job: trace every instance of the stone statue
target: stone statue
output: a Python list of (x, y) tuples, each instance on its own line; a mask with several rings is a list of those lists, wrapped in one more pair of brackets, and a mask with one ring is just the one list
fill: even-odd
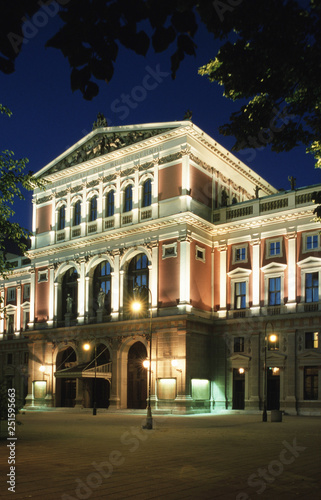
[(67, 313), (70, 314), (72, 313), (73, 300), (71, 296), (70, 295), (69, 293), (67, 296), (66, 302), (67, 304)]
[(105, 117), (102, 113), (98, 113), (97, 117), (97, 121), (93, 123), (93, 130), (94, 130), (101, 127), (107, 127), (108, 125), (107, 121)]
[(221, 205), (222, 207), (226, 207), (227, 206), (228, 196), (228, 195), (225, 190), (222, 190), (221, 197)]
[(98, 305), (99, 309), (104, 309), (105, 305), (105, 294), (102, 288), (100, 288), (100, 290), (98, 294), (98, 299), (97, 297)]
[(292, 176), (288, 176), (288, 180), (290, 181), (291, 186), (291, 190), (294, 190), (295, 188), (296, 182), (296, 178), (295, 178)]

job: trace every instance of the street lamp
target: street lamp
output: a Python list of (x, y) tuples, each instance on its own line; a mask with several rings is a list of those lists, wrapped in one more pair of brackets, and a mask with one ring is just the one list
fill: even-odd
[(267, 344), (268, 340), (273, 343), (277, 342), (277, 335), (273, 334), (271, 334), (268, 339), (267, 336), (267, 329), (268, 325), (271, 325), (273, 332), (274, 326), (273, 328), (273, 323), (269, 321), (269, 322), (266, 323), (265, 327), (264, 348), (264, 378), (263, 399), (263, 407), (262, 420), (263, 422), (267, 422)]
[(146, 425), (142, 427), (149, 430), (153, 428), (153, 422), (151, 408), (151, 377), (152, 369), (151, 365), (152, 353), (152, 294), (150, 289), (145, 285), (140, 286), (136, 286), (134, 289), (134, 299), (131, 305), (132, 311), (138, 313), (142, 308), (142, 302), (141, 298), (136, 298), (138, 294), (141, 295), (142, 291), (145, 290), (150, 294), (150, 312), (149, 335), (150, 349), (149, 360), (149, 372), (148, 395), (148, 401), (147, 412)]
[[(97, 350), (96, 341), (94, 341), (94, 357), (95, 355), (94, 364), (95, 368), (94, 373), (94, 381), (93, 400), (93, 415), (96, 415), (97, 413), (96, 400), (96, 392), (97, 364)], [(84, 350), (88, 351), (90, 349), (90, 345), (91, 344), (87, 343), (83, 345)]]

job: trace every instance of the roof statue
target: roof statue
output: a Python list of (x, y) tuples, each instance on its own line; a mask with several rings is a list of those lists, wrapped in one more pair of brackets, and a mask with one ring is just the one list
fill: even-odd
[(192, 120), (192, 112), (191, 110), (187, 110), (184, 115), (184, 118), (182, 119), (187, 120)]
[(102, 113), (98, 113), (97, 117), (97, 121), (93, 123), (93, 127), (92, 130), (103, 127), (107, 127), (108, 125), (107, 121), (105, 117)]

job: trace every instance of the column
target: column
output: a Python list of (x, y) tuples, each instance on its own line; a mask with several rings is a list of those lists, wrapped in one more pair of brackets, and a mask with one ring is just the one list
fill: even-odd
[(158, 242), (154, 242), (153, 241), (151, 251), (152, 249), (152, 267), (150, 275), (151, 280), (149, 282), (149, 287), (151, 291), (152, 297), (152, 302), (151, 307), (157, 311), (158, 301), (158, 249), (159, 245)]
[(190, 248), (191, 238), (187, 235), (184, 236), (179, 239), (180, 243), (180, 292), (179, 307), (182, 311), (190, 310), (191, 307), (190, 302)]
[(20, 283), (17, 287), (17, 312), (16, 323), (16, 327), (15, 332), (20, 333), (21, 331), (21, 286)]
[(220, 254), (220, 304), (219, 317), (226, 317), (227, 299), (227, 244), (222, 244), (218, 247)]
[(288, 233), (286, 237), (288, 242), (288, 252), (287, 267), (288, 289), (288, 301), (286, 305), (288, 312), (292, 311), (295, 312), (296, 308), (296, 238), (297, 234), (293, 231)]
[(47, 323), (49, 327), (53, 327), (54, 313), (54, 265), (50, 265), (49, 268), (49, 318), (47, 322)]
[(120, 272), (119, 268), (120, 262), (120, 254), (119, 249), (113, 252), (114, 261), (113, 270), (111, 274), (111, 289), (112, 293), (111, 302), (111, 312), (112, 320), (119, 320), (120, 298)]
[(35, 313), (35, 269), (31, 269), (30, 273), (31, 277), (30, 292), (30, 313), (28, 327), (32, 330), (34, 329)]
[(260, 300), (260, 239), (255, 239), (250, 242), (252, 249), (252, 309), (255, 308), (259, 314)]
[(80, 278), (78, 278), (78, 316), (77, 318), (78, 324), (83, 324), (85, 319), (85, 266), (86, 262), (85, 259), (81, 259), (78, 261), (80, 265)]

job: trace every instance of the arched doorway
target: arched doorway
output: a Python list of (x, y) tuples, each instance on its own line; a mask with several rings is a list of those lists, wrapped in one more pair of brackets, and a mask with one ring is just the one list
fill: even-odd
[[(110, 390), (110, 382), (104, 378), (100, 378), (98, 374), (98, 376), (92, 378), (84, 379), (84, 382), (87, 386), (87, 391), (89, 395), (90, 402), (87, 406), (93, 407), (94, 399), (94, 394), (96, 394), (96, 408), (109, 408)], [(97, 368), (102, 365), (106, 364), (110, 362), (110, 353), (108, 348), (103, 344), (98, 344), (96, 349), (97, 363)], [(94, 368), (95, 364), (95, 352), (93, 348), (92, 358), (91, 356), (91, 362), (88, 368)], [(96, 371), (99, 373), (99, 370)]]
[(134, 409), (145, 409), (147, 405), (147, 370), (143, 366), (143, 362), (147, 357), (147, 353), (146, 348), (142, 342), (135, 342), (128, 351), (127, 396), (127, 407)]
[[(67, 375), (65, 378), (56, 378), (56, 407), (73, 407), (76, 396), (76, 378), (70, 378), (69, 379)], [(77, 358), (76, 353), (73, 348), (69, 346), (62, 350), (57, 354), (56, 363), (56, 370), (58, 371), (66, 369), (71, 368), (77, 364)]]
[(245, 373), (239, 369), (235, 368), (233, 368), (233, 404), (232, 409), (244, 409), (245, 405)]

